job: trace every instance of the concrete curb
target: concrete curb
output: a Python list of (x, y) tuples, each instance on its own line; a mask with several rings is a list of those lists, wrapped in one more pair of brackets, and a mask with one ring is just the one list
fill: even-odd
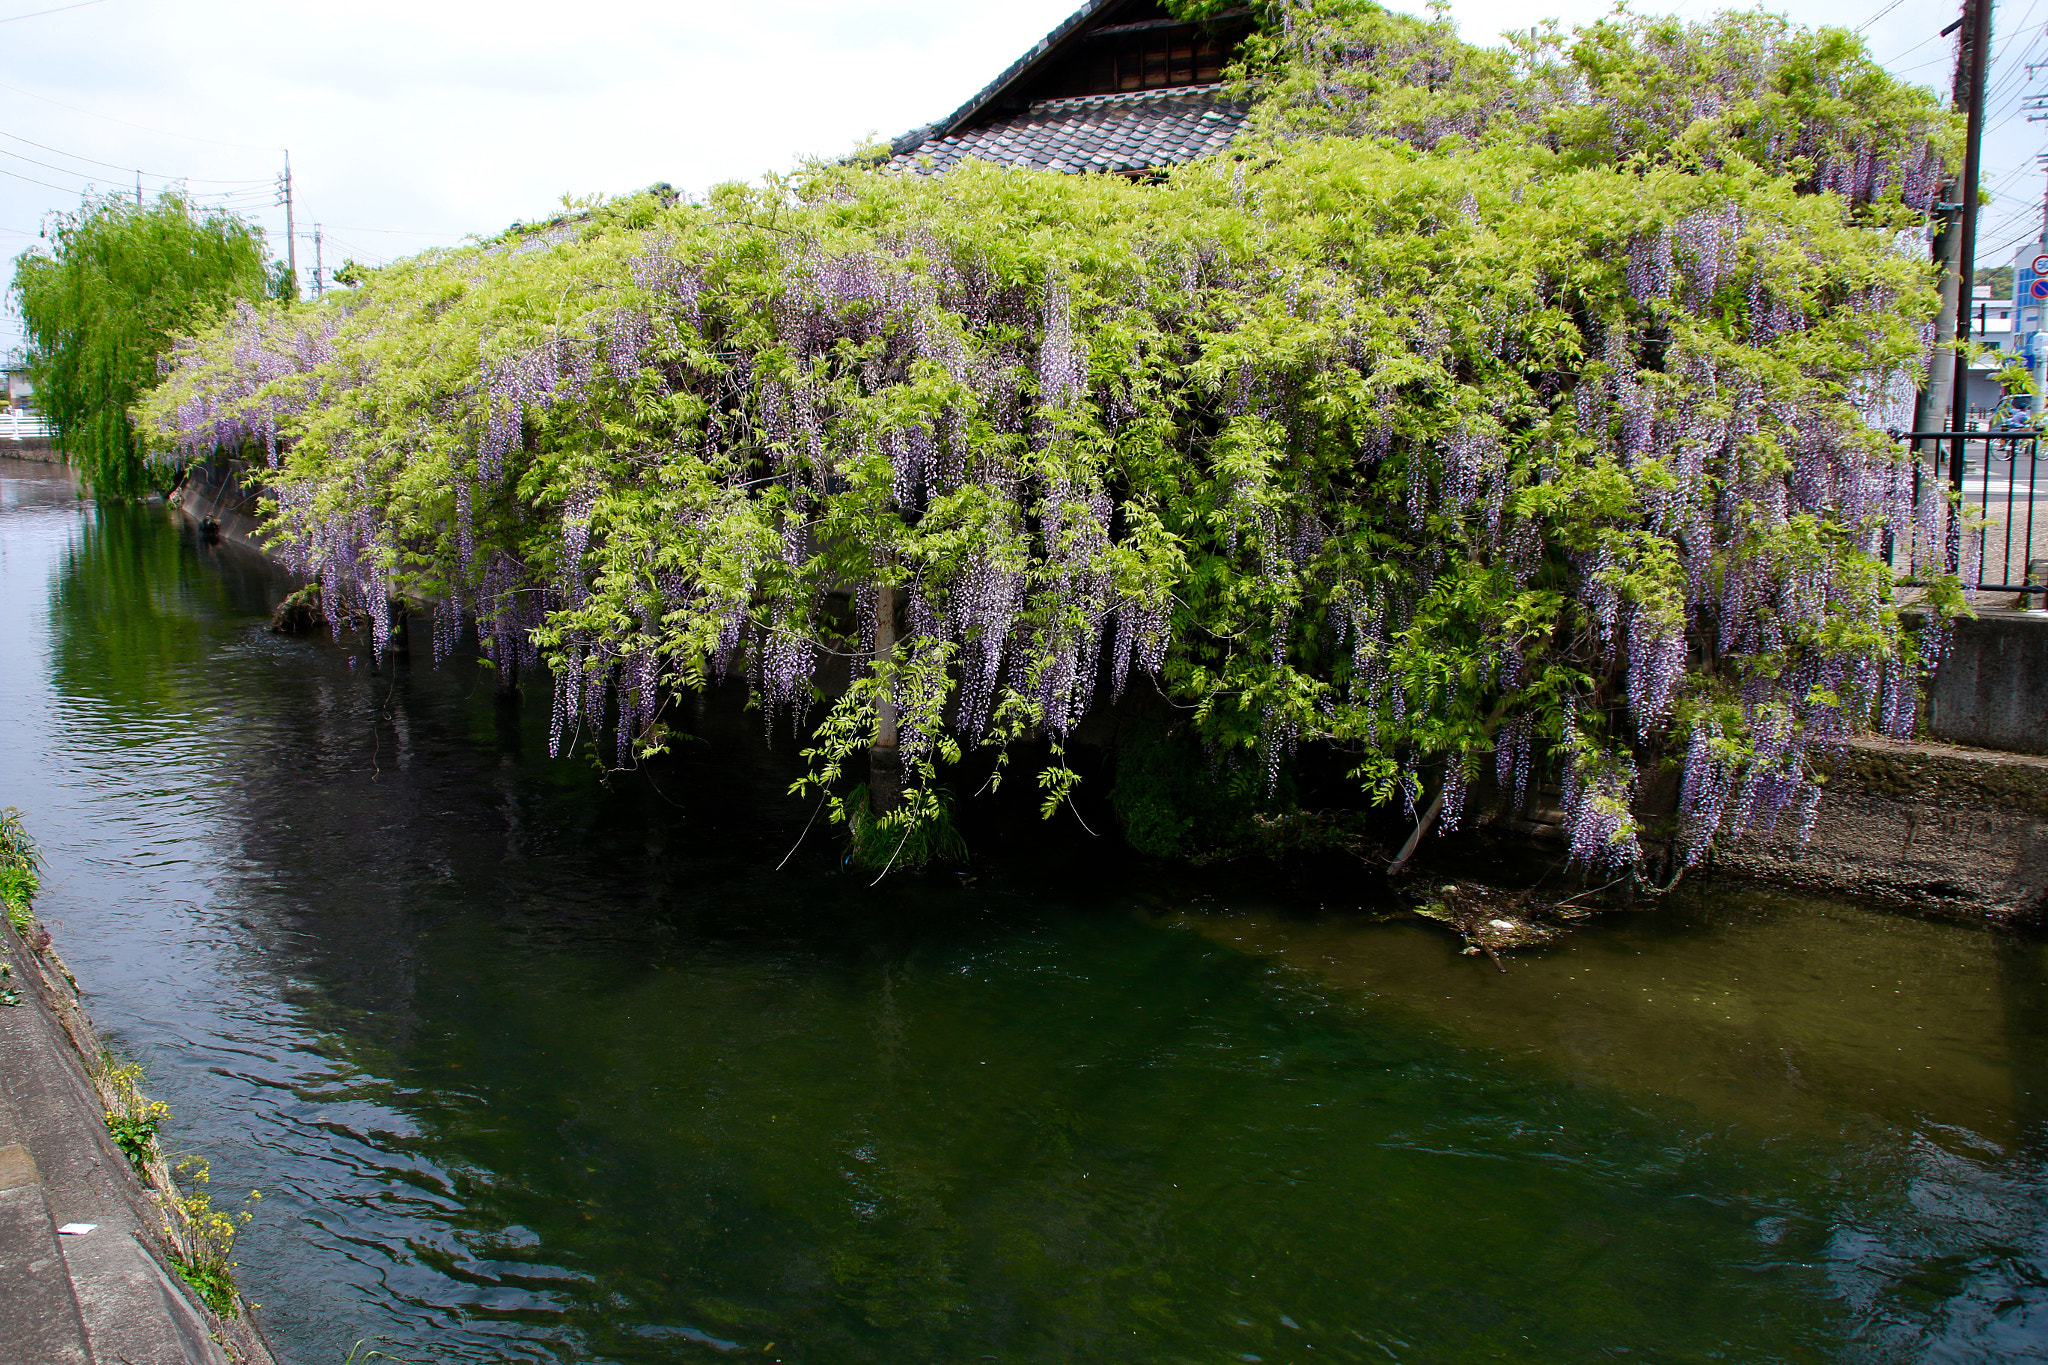
[[(103, 1101), (88, 1072), (99, 1050), (74, 982), (38, 924), (26, 939), (0, 919), (0, 958), (11, 965), (21, 1005), (0, 1010), (0, 1301), (7, 1305), (0, 1328), (0, 1365), (274, 1365), (268, 1349), (247, 1319), (222, 1320), (201, 1304), (171, 1268), (162, 1195), (144, 1186), (108, 1135)], [(67, 1224), (91, 1224), (90, 1233), (60, 1236), (56, 1229)]]

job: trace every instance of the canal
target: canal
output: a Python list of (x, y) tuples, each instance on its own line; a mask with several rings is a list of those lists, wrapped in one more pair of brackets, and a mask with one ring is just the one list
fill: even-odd
[(778, 872), (809, 811), (783, 797), (790, 759), (761, 743), (755, 718), (702, 718), (703, 740), (654, 773), (606, 780), (587, 761), (546, 758), (546, 716), (498, 706), (471, 666), (361, 668), (328, 639), (272, 636), (264, 619), (288, 585), (248, 555), (201, 544), (160, 506), (94, 508), (48, 466), (0, 463), (0, 803), (23, 808), (50, 859), (42, 905), (103, 1029), (176, 1113), (166, 1145), (210, 1160), (217, 1203), (264, 1191), (240, 1248), (243, 1284), (289, 1365), (339, 1365), (360, 1340), (407, 1361), (1165, 1362), (2006, 1361), (2048, 1359), (2048, 957), (2043, 940), (1717, 884), (1653, 912), (1611, 917), (1500, 974), (1431, 926), (1287, 903), (1246, 882), (1103, 865), (1077, 877), (998, 855), (975, 875), (884, 883), (837, 876), (822, 834)]

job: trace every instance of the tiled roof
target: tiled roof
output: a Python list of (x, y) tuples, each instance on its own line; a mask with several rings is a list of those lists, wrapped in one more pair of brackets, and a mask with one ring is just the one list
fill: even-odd
[(1227, 98), (1222, 85), (1155, 89), (1045, 100), (1009, 118), (986, 123), (956, 135), (898, 144), (887, 168), (913, 173), (944, 171), (969, 158), (1071, 173), (1097, 171), (1129, 173), (1184, 162), (1221, 150), (1245, 123), (1246, 105)]
[(949, 129), (957, 127), (977, 114), (1012, 84), (1063, 44), (1100, 12), (1110, 7), (1114, 0), (1084, 0), (1083, 4), (965, 104), (944, 119), (897, 139), (893, 149), (899, 152), (906, 150), (906, 143), (914, 144), (921, 134), (936, 129)]

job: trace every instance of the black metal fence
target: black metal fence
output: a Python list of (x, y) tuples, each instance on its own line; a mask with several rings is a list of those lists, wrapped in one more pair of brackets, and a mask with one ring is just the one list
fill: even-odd
[[(1986, 430), (1960, 432), (1932, 431), (1898, 433), (1899, 439), (1911, 442), (1916, 456), (1915, 499), (1939, 495), (1944, 488), (1958, 495), (1965, 518), (1984, 521), (1981, 532), (1949, 550), (1950, 562), (1944, 565), (1899, 564), (1896, 555), (1906, 547), (1895, 546), (1893, 564), (1909, 581), (1950, 569), (1974, 567), (1979, 590), (2020, 592), (2029, 588), (2027, 569), (2031, 561), (2048, 559), (2048, 481), (2042, 477), (2048, 456), (2042, 449), (2043, 432), (2029, 429)], [(1954, 557), (1967, 553), (1974, 540), (1974, 564), (1955, 564)]]

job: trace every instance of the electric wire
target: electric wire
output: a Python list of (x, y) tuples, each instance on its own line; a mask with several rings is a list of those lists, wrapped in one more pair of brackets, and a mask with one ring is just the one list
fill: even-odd
[[(1879, 63), (1889, 68), (1893, 67), (1895, 63), (1912, 54), (1929, 43), (1938, 40), (1941, 35), (1937, 34), (1919, 42), (1899, 53), (1887, 61)], [(1933, 64), (1930, 62), (1922, 62), (1922, 66)]]
[[(275, 179), (215, 179), (173, 175), (140, 168), (109, 163), (44, 144), (0, 130), (0, 136), (67, 159), (126, 173), (138, 173), (150, 178), (182, 181), (187, 183), (244, 186), (270, 185)], [(15, 153), (4, 153), (10, 155), (20, 155)]]
[(348, 225), (330, 225), (325, 226), (330, 232), (338, 228), (342, 231), (375, 233), (392, 235), (454, 237), (459, 238), (468, 234), (441, 231), (377, 229)]
[(0, 18), (0, 23), (9, 23), (86, 7), (106, 2), (104, 0), (78, 0), (74, 3), (22, 14)]
[(2029, 231), (2013, 238), (1997, 247), (1991, 248), (1986, 254), (1993, 257), (1999, 256), (2018, 247), (2031, 238), (2038, 238), (2038, 230), (2030, 229)]
[(0, 168), (0, 174), (21, 181), (57, 191), (66, 194), (82, 194), (84, 190), (68, 187), (53, 185), (47, 182)]
[(1985, 233), (1986, 238), (1997, 237), (2011, 232), (2023, 221), (2027, 223), (2025, 233), (2003, 246), (1986, 249), (1985, 256), (1994, 256), (2029, 235), (2038, 235), (2039, 205), (2027, 205), (2002, 220)]
[(2036, 194), (2022, 195), (2015, 192), (1998, 205), (2000, 211), (1994, 218), (1987, 214), (1990, 224), (1984, 234), (1988, 238), (2003, 232), (2023, 218), (2038, 218), (2041, 210), (2040, 196)]
[(1994, 103), (2005, 99), (2007, 95), (2019, 87), (2031, 61), (2040, 51), (2044, 35), (2038, 33), (2022, 54), (2021, 60), (2008, 63), (1987, 85), (1987, 103)]
[[(0, 156), (6, 156), (65, 175), (76, 175), (90, 182), (91, 178), (88, 174), (75, 171), (70, 168), (38, 160), (0, 147)], [(120, 171), (125, 168), (112, 168)]]
[(1867, 29), (1899, 7), (1903, 0), (1890, 0), (1892, 1), (1852, 31), (1860, 35)]
[[(1987, 96), (1987, 112), (1991, 117), (1987, 126), (1994, 126), (2008, 120), (2015, 113), (2026, 112), (2026, 102), (2045, 92), (2037, 89), (2031, 90), (2024, 84), (2012, 84), (2005, 89)], [(2025, 55), (2030, 59), (2040, 50), (2038, 46)]]
[(274, 147), (261, 147), (178, 132), (160, 127), (153, 127), (62, 102), (20, 87), (0, 83), (0, 90), (25, 96), (64, 110), (162, 136), (174, 137), (181, 140), (273, 155), (282, 149)]

